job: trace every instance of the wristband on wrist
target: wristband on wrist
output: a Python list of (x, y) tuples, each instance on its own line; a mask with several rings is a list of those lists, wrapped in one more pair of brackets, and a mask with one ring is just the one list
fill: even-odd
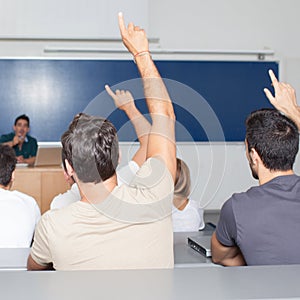
[(134, 62), (136, 63), (136, 57), (141, 56), (149, 55), (151, 59), (151, 55), (149, 51), (147, 50), (145, 51), (137, 52), (133, 57)]

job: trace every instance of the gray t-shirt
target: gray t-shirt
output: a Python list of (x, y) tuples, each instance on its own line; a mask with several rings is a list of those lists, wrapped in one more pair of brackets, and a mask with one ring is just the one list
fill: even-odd
[(250, 188), (247, 192), (234, 194), (230, 199), (225, 202), (222, 208), (218, 225), (217, 224), (216, 235), (219, 242), (226, 246), (232, 246), (237, 245), (240, 249), (248, 265), (300, 264), (300, 177), (295, 175), (288, 175), (286, 176), (280, 176), (260, 186)]

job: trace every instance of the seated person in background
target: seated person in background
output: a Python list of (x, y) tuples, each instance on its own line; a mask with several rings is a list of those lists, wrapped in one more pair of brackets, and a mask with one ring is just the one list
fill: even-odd
[(0, 145), (0, 248), (13, 248), (20, 247), (25, 248), (30, 246), (32, 240), (35, 227), (40, 217), (40, 211), (36, 202), (32, 197), (17, 191), (10, 191), (13, 182), (15, 177), (16, 156), (12, 148), (6, 145)]
[(119, 14), (119, 25), (124, 45), (134, 57), (143, 81), (145, 97), (152, 121), (151, 131), (148, 136), (147, 151), (147, 159), (129, 185), (117, 186), (116, 170), (119, 157), (119, 148), (116, 130), (108, 120), (83, 114), (75, 116), (67, 131), (62, 136), (62, 150), (69, 176), (73, 176), (80, 190), (81, 200), (58, 210), (50, 210), (43, 215), (36, 228), (33, 245), (27, 263), (28, 270), (39, 270), (48, 269), (52, 263), (56, 270), (66, 270), (168, 268), (172, 268), (174, 264), (173, 251), (173, 238), (171, 209), (176, 169), (176, 149), (174, 137), (175, 118), (172, 104), (165, 86), (149, 53), (148, 43), (144, 30), (130, 23), (126, 29), (122, 14)]
[(15, 121), (13, 126), (14, 132), (0, 136), (0, 143), (7, 145), (13, 148), (15, 152), (17, 159), (17, 163), (26, 163), (32, 165), (34, 164), (38, 146), (37, 144), (37, 140), (29, 135), (28, 134), (30, 127), (30, 121), (27, 115), (24, 114), (17, 117)]
[(194, 231), (198, 231), (199, 229), (203, 229), (205, 225), (203, 217), (203, 210), (199, 208), (199, 204), (195, 201), (188, 198), (190, 194), (191, 190), (191, 185), (190, 172), (188, 167), (185, 162), (178, 158), (177, 159), (177, 166), (175, 182), (172, 214), (173, 224), (173, 231), (175, 232)]
[[(297, 127), (293, 121), (274, 109), (263, 109), (251, 113), (246, 122), (246, 137), (245, 141), (247, 158), (254, 178), (259, 179), (259, 186), (253, 187), (243, 193), (234, 194), (230, 199), (225, 202), (221, 210), (220, 217), (216, 230), (212, 237), (212, 261), (227, 266), (246, 265), (300, 264), (300, 177), (294, 174), (293, 166), (299, 145), (299, 136)], [(294, 90), (290, 86), (279, 83), (272, 72), (270, 73), (275, 92), (275, 98), (269, 91), (265, 90), (267, 96), (276, 107), (287, 107), (286, 114), (300, 123)]]
[(73, 177), (73, 176), (68, 175), (66, 168), (65, 162), (63, 160), (64, 175), (65, 179), (70, 186), (70, 189), (65, 192), (54, 197), (50, 205), (50, 209), (59, 209), (67, 206), (77, 201), (81, 201), (81, 197), (79, 189)]

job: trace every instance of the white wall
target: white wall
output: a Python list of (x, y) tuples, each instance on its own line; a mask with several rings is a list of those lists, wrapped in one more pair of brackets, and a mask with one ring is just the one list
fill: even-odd
[[(184, 160), (190, 168), (192, 184), (192, 189), (191, 198), (199, 203), (199, 206), (209, 210), (216, 210), (220, 209), (223, 203), (234, 193), (245, 191), (252, 186), (258, 185), (258, 181), (253, 179), (246, 157), (244, 143), (241, 142), (237, 143), (232, 142), (227, 144), (221, 143), (177, 143), (177, 153), (178, 157)], [(120, 166), (123, 166), (129, 160), (130, 160), (137, 149), (137, 144), (121, 143), (122, 160)], [(300, 174), (300, 154), (298, 154), (294, 169), (297, 174)]]
[(280, 60), (280, 71), (281, 79), (293, 85), (300, 94), (300, 38), (299, 14), (300, 6), (300, 1), (296, 0), (253, 0), (249, 1), (233, 0), (189, 0), (185, 1), (163, 0), (152, 0), (149, 5), (150, 11), (149, 27), (151, 35), (158, 36), (162, 48), (208, 49), (251, 50), (269, 48), (275, 51), (275, 58)]
[[(95, 57), (102, 58), (131, 57), (126, 55), (89, 52), (81, 53), (45, 52), (45, 48), (113, 48), (124, 49), (119, 41), (104, 41), (100, 39), (118, 37), (118, 31), (116, 14), (120, 10), (124, 11), (126, 20), (132, 20), (148, 30), (148, 37), (159, 38), (159, 43), (152, 43), (150, 48), (197, 50), (242, 50), (273, 49), (276, 53), (267, 60), (280, 60), (280, 80), (290, 82), (300, 94), (299, 72), (300, 68), (300, 27), (298, 23), (300, 4), (300, 0), (253, 0), (249, 1), (233, 0), (189, 0), (185, 1), (173, 0), (75, 0), (0, 0), (0, 57)], [(180, 157), (186, 160), (191, 169), (194, 188), (192, 198), (199, 201), (201, 206), (211, 209), (218, 209), (233, 192), (244, 190), (255, 183), (251, 177), (247, 162), (245, 158), (243, 144), (228, 143), (228, 144), (212, 144), (180, 145), (178, 149)], [(216, 59), (255, 59), (257, 57), (241, 55), (154, 55), (153, 58)], [(131, 157), (127, 146), (122, 150), (129, 155), (123, 155), (123, 159)]]

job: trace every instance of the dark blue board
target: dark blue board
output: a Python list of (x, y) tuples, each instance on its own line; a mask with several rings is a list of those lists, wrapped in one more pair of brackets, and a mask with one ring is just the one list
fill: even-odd
[[(0, 59), (0, 99), (1, 103), (0, 118), (0, 134), (11, 131), (13, 121), (18, 114), (27, 113), (31, 119), (31, 134), (41, 141), (58, 141), (75, 114), (82, 111), (107, 117), (117, 126), (120, 141), (132, 141), (136, 139), (134, 131), (124, 113), (115, 109), (113, 103), (104, 90), (104, 85), (107, 83), (118, 88), (131, 90), (139, 108), (146, 114), (147, 110), (144, 103), (142, 86), (136, 66), (131, 60), (110, 60), (14, 59)], [(176, 137), (178, 141), (243, 141), (245, 132), (244, 123), (246, 116), (253, 110), (270, 106), (263, 92), (264, 87), (271, 87), (267, 71), (272, 68), (278, 76), (278, 63), (259, 61), (255, 62), (219, 61), (173, 61), (156, 61), (159, 70), (166, 83), (173, 101), (177, 118)]]

